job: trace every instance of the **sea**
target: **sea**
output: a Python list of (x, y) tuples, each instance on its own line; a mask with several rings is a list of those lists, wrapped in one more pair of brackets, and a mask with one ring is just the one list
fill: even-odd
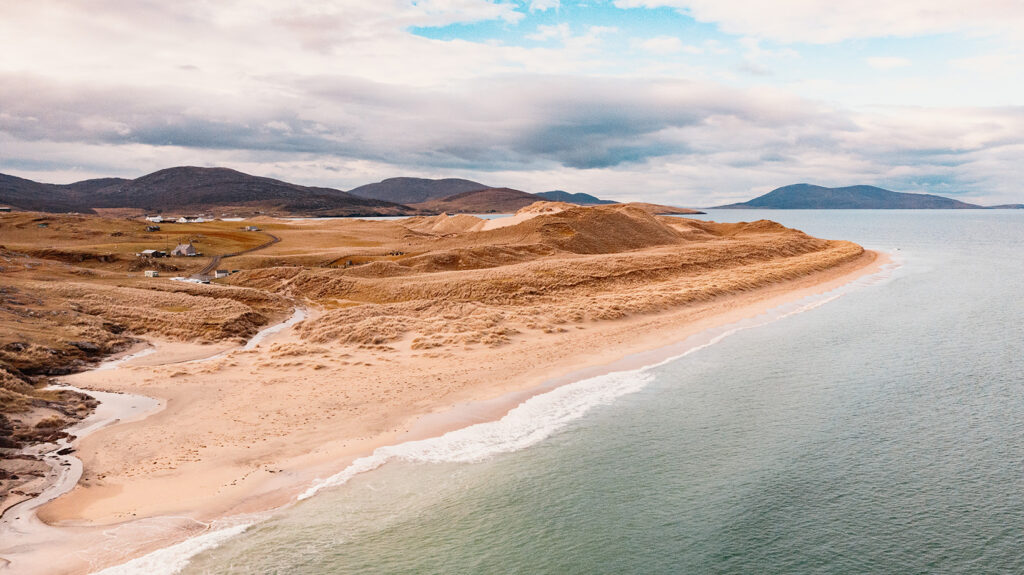
[(703, 218), (722, 222), (772, 219), (819, 237), (851, 240), (891, 255), (895, 264), (850, 286), (703, 336), (678, 354), (648, 367), (581, 380), (532, 398), (498, 422), (479, 424), (442, 437), (385, 448), (311, 488), (302, 501), (285, 509), (225, 526), (122, 567), (120, 572), (211, 574), (455, 573), (608, 574), (749, 573), (1024, 573), (1024, 210), (792, 211), (710, 210)]

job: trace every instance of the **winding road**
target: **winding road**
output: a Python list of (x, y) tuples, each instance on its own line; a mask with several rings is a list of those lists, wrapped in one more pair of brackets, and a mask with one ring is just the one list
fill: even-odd
[(266, 232), (260, 232), (272, 239), (264, 243), (252, 248), (228, 254), (217, 255), (213, 256), (208, 264), (198, 272), (190, 277), (206, 279), (217, 269), (223, 259), (237, 256), (261, 250), (281, 241), (279, 237)]

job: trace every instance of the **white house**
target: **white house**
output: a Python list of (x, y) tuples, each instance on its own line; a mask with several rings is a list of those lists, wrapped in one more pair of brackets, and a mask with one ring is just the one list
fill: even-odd
[(146, 270), (144, 273), (145, 277), (159, 277), (159, 272), (156, 270)]
[(195, 247), (190, 243), (186, 244), (180, 244), (174, 248), (171, 253), (172, 256), (182, 256), (191, 257), (198, 256), (199, 254)]

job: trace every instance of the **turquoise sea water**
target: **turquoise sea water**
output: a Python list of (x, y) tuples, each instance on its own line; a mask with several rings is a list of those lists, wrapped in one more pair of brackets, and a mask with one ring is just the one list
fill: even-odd
[(871, 248), (891, 250), (903, 265), (881, 283), (851, 290), (821, 306), (731, 336), (701, 350), (649, 370), (606, 377), (540, 400), (501, 427), (481, 428), (443, 442), (395, 451), (383, 465), (308, 499), (191, 558), (184, 573), (1024, 573), (1024, 243), (1024, 210), (1010, 211), (715, 211), (704, 217), (722, 222), (770, 218), (820, 237), (851, 239)]

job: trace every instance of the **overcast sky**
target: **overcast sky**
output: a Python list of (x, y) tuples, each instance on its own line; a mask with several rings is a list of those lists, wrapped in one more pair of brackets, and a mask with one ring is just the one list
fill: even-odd
[(0, 0), (0, 172), (57, 184), (99, 176), (134, 177), (175, 165), (224, 166), (284, 180), (347, 189), (391, 176), (460, 177), (537, 192), (558, 188), (622, 200), (640, 199), (694, 206), (745, 200), (780, 186), (804, 181), (829, 186), (872, 184), (898, 190), (936, 193), (984, 203), (1024, 202), (1020, 173), (1024, 156), (1024, 4), (1019, 0), (605, 0), (350, 0), (297, 2), (272, 0)]

